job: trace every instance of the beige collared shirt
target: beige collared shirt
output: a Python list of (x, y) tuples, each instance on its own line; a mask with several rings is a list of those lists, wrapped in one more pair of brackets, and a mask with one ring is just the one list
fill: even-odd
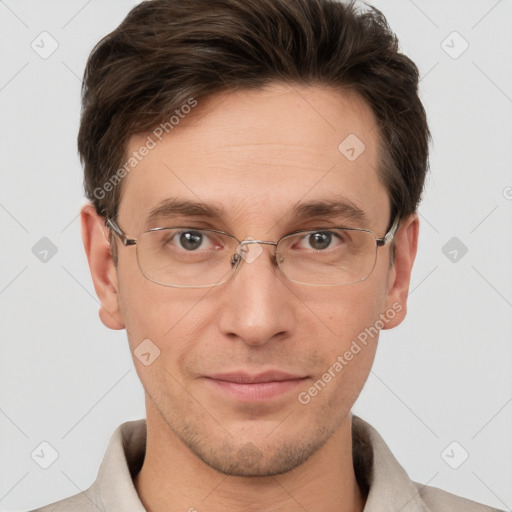
[[(499, 510), (454, 495), (439, 489), (422, 485), (412, 481), (390, 451), (383, 439), (373, 427), (353, 414), (352, 422), (354, 467), (360, 486), (368, 488), (368, 496), (364, 512), (496, 512)], [(133, 479), (140, 469), (144, 458), (146, 437), (146, 426), (145, 419), (123, 423), (114, 433), (109, 444), (95, 482), (84, 492), (39, 509), (34, 512), (146, 512), (134, 487)]]

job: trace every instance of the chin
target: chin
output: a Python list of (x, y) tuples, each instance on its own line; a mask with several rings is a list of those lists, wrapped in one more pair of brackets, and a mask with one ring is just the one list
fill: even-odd
[(321, 448), (329, 440), (331, 433), (323, 432), (313, 432), (310, 440), (305, 440), (303, 436), (295, 440), (277, 441), (271, 444), (267, 441), (254, 443), (250, 441), (242, 444), (231, 436), (217, 443), (210, 439), (208, 444), (204, 443), (195, 443), (194, 440), (181, 437), (182, 442), (203, 462), (216, 471), (229, 476), (248, 477), (259, 477), (279, 475), (289, 472), (300, 466)]

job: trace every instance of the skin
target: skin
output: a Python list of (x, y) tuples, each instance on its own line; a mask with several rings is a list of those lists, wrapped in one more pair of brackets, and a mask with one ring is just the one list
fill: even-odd
[[(126, 328), (131, 352), (147, 337), (160, 349), (160, 356), (147, 367), (134, 356), (134, 363), (145, 390), (148, 434), (145, 462), (134, 483), (145, 507), (152, 512), (189, 510), (284, 511), (362, 511), (366, 497), (357, 485), (352, 462), (351, 409), (370, 372), (377, 345), (377, 335), (305, 406), (296, 397), (319, 379), (365, 328), (371, 326), (395, 304), (403, 308), (383, 328), (393, 328), (404, 320), (412, 266), (416, 254), (419, 222), (416, 214), (402, 220), (396, 235), (396, 263), (389, 269), (389, 245), (379, 248), (376, 266), (366, 281), (339, 287), (309, 287), (286, 280), (272, 262), (272, 246), (262, 246), (263, 252), (251, 263), (243, 262), (238, 272), (227, 283), (213, 288), (187, 289), (160, 286), (144, 278), (137, 265), (135, 248), (118, 245), (119, 263), (115, 268), (107, 242), (108, 230), (89, 204), (81, 212), (84, 244), (97, 294), (101, 302), (100, 318), (109, 329)], [(224, 93), (199, 102), (198, 107), (159, 143), (123, 181), (118, 223), (127, 234), (136, 238), (145, 228), (146, 214), (164, 198), (177, 197), (222, 206), (222, 219), (194, 219), (192, 226), (224, 230), (242, 239), (276, 240), (293, 230), (340, 225), (340, 219), (295, 221), (288, 212), (299, 202), (330, 198), (339, 193), (366, 212), (370, 229), (382, 238), (391, 220), (388, 192), (379, 179), (379, 136), (372, 110), (360, 96), (319, 86), (293, 86), (277, 83), (259, 90)], [(205, 375), (241, 370), (253, 374), (273, 368), (308, 378), (298, 388), (266, 401), (243, 403), (208, 385)], [(357, 134), (367, 149), (352, 163), (337, 148), (348, 134)], [(131, 138), (127, 154), (143, 145), (146, 133)], [(186, 220), (178, 217), (165, 225), (179, 225)]]

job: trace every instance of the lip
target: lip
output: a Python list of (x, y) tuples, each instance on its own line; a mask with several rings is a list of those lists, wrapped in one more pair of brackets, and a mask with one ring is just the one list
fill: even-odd
[(257, 374), (251, 374), (244, 372), (234, 372), (211, 375), (205, 377), (206, 381), (216, 390), (224, 394), (243, 402), (258, 402), (270, 400), (291, 391), (304, 383), (308, 377), (297, 375), (275, 370), (271, 370)]

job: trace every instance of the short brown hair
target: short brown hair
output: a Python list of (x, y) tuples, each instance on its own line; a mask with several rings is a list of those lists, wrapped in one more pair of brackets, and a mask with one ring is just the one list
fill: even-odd
[(418, 69), (410, 59), (399, 52), (397, 38), (391, 31), (382, 13), (373, 7), (361, 12), (354, 4), (331, 0), (147, 0), (133, 8), (118, 28), (101, 40), (92, 51), (85, 69), (82, 93), (83, 102), (78, 147), (84, 170), (84, 190), (100, 216), (116, 217), (122, 189), (113, 180), (126, 158), (126, 147), (131, 135), (150, 131), (169, 118), (192, 98), (196, 101), (204, 96), (231, 89), (260, 88), (272, 82), (291, 82), (297, 84), (319, 84), (356, 91), (369, 103), (379, 124), (381, 141), (381, 159), (380, 178), (388, 191), (391, 203), (391, 223), (395, 215), (405, 217), (415, 212), (420, 201), (428, 165), (429, 132), (425, 112), (418, 95)]

